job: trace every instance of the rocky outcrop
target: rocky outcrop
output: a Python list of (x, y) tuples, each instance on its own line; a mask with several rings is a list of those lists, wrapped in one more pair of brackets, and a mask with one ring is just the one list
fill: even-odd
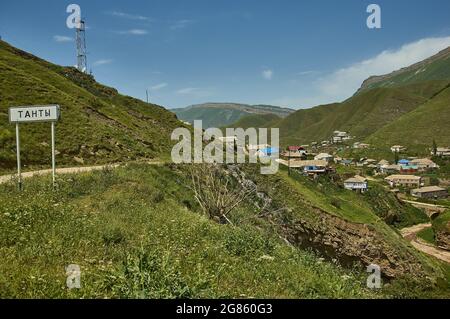
[[(291, 243), (303, 248), (313, 248), (327, 257), (331, 259), (337, 259), (342, 264), (350, 266), (356, 262), (366, 265), (375, 264), (380, 266), (383, 275), (388, 278), (394, 278), (408, 273), (412, 273), (419, 277), (426, 276), (421, 263), (415, 256), (405, 249), (400, 249), (386, 240), (384, 236), (377, 231), (370, 225), (353, 223), (330, 215), (316, 208), (315, 211), (318, 217), (318, 222), (313, 222), (310, 220), (299, 220), (291, 224), (287, 224), (283, 225), (283, 232)], [(399, 234), (398, 241), (403, 241)]]
[[(440, 248), (450, 251), (450, 232), (446, 230), (439, 230), (441, 231), (436, 231), (435, 235), (436, 245)], [(450, 229), (450, 222), (447, 228)]]
[[(334, 259), (344, 266), (353, 266), (356, 262), (365, 266), (372, 264), (380, 266), (382, 274), (385, 278), (393, 278), (402, 276), (406, 274), (413, 274), (417, 278), (425, 278), (427, 275), (420, 260), (412, 253), (412, 249), (393, 229), (389, 239), (373, 226), (366, 224), (354, 223), (332, 215), (321, 209), (312, 205), (308, 207), (308, 213), (302, 218), (302, 214), (298, 212), (294, 213), (297, 208), (279, 207), (275, 205), (272, 196), (266, 193), (258, 192), (253, 205), (262, 210), (258, 217), (268, 220), (277, 230), (279, 236), (295, 247), (315, 250), (328, 259)], [(234, 166), (231, 170), (236, 178), (246, 187), (257, 188), (256, 184)]]

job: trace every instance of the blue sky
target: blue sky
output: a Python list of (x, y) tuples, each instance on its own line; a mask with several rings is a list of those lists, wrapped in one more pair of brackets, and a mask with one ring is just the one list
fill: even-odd
[[(115, 87), (121, 92), (145, 100), (145, 90), (150, 89), (150, 101), (170, 108), (205, 102), (237, 102), (253, 104), (261, 103), (303, 108), (342, 100), (350, 96), (368, 75), (382, 74), (413, 63), (433, 54), (450, 45), (450, 1), (446, 0), (341, 0), (291, 0), (184, 0), (82, 1), (42, 0), (38, 1), (2, 0), (0, 4), (0, 34), (3, 39), (20, 48), (60, 65), (75, 65), (74, 31), (66, 27), (66, 6), (72, 3), (80, 4), (87, 26), (88, 64), (99, 82)], [(380, 4), (382, 11), (382, 29), (368, 30), (366, 7), (372, 3)]]

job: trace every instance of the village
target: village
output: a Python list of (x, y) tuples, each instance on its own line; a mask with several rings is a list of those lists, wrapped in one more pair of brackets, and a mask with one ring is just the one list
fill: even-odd
[[(343, 178), (341, 186), (347, 190), (362, 193), (368, 191), (371, 183), (379, 183), (402, 200), (409, 200), (423, 202), (435, 202), (439, 200), (446, 200), (449, 196), (448, 188), (450, 184), (449, 180), (435, 178), (441, 167), (432, 159), (436, 158), (445, 161), (450, 160), (450, 147), (437, 147), (429, 150), (429, 155), (425, 157), (415, 157), (407, 156), (408, 148), (401, 145), (390, 146), (391, 160), (381, 158), (377, 159), (364, 157), (356, 158), (347, 158), (339, 155), (340, 150), (347, 148), (355, 150), (365, 150), (372, 147), (368, 144), (357, 142), (350, 142), (355, 139), (346, 132), (335, 131), (328, 141), (314, 142), (308, 145), (288, 146), (283, 151), (268, 144), (256, 145), (248, 144), (245, 149), (246, 155), (255, 154), (259, 157), (277, 157), (276, 161), (288, 168), (289, 173), (295, 172), (315, 179), (322, 175), (337, 174)], [(237, 139), (235, 137), (226, 137), (219, 139), (228, 145)]]

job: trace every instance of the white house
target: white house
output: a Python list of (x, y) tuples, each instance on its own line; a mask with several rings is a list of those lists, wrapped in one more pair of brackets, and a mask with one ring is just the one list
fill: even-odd
[(248, 146), (247, 144), (247, 149), (250, 154), (254, 154), (260, 150), (265, 149), (270, 147), (270, 145), (266, 144), (255, 145), (249, 144)]
[(389, 162), (386, 160), (383, 159), (379, 161), (377, 165), (379, 167), (385, 166), (389, 165)]
[(368, 144), (357, 142), (353, 144), (353, 148), (356, 149), (367, 149), (371, 146)]
[(332, 139), (331, 139), (333, 143), (341, 143), (341, 142), (350, 140), (351, 138), (347, 132), (337, 131), (335, 131), (334, 130)]
[(426, 158), (422, 158), (424, 159), (415, 159), (411, 160), (410, 165), (415, 166), (422, 170), (431, 169), (437, 169), (440, 167), (430, 159)]
[(392, 187), (396, 187), (400, 186), (407, 187), (421, 187), (422, 183), (422, 179), (420, 176), (408, 175), (392, 175), (385, 178), (385, 179), (389, 184)]
[(355, 177), (351, 178), (348, 179), (344, 181), (344, 187), (349, 190), (364, 192), (368, 190), (368, 184), (367, 179), (361, 176), (357, 175)]
[[(440, 147), (438, 147), (436, 151), (436, 154), (437, 156), (446, 157), (450, 156), (450, 148)], [(432, 150), (431, 155), (434, 155), (434, 153)]]
[(328, 162), (332, 162), (334, 158), (333, 155), (331, 155), (327, 153), (321, 153), (317, 155), (314, 158), (314, 160), (318, 160), (318, 161), (322, 160)]
[(401, 145), (395, 145), (391, 147), (391, 151), (394, 153), (397, 153), (402, 152), (406, 150), (406, 147), (405, 147)]
[(396, 164), (391, 164), (393, 165), (388, 164), (387, 165), (383, 165), (379, 167), (381, 173), (384, 174), (394, 174), (401, 171), (401, 166)]
[(237, 141), (237, 137), (235, 136), (226, 136), (224, 137), (219, 137), (218, 140), (223, 143), (231, 143), (231, 144)]

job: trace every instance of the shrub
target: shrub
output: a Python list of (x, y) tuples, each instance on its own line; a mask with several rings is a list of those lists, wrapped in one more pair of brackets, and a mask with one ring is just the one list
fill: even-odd
[(115, 228), (111, 230), (102, 235), (103, 242), (107, 245), (115, 245), (120, 244), (126, 241), (126, 236), (121, 229), (117, 228)]
[(340, 209), (341, 207), (341, 203), (337, 198), (333, 198), (331, 201), (331, 205), (335, 207), (336, 208)]
[(271, 254), (275, 246), (275, 244), (272, 239), (263, 236), (254, 230), (248, 227), (242, 227), (233, 231), (229, 233), (225, 239), (225, 248), (231, 253), (237, 256), (245, 255), (258, 254), (258, 255)]
[(194, 292), (189, 286), (187, 282), (181, 273), (177, 264), (170, 260), (168, 255), (161, 257), (157, 252), (140, 250), (128, 254), (125, 259), (122, 266), (109, 274), (104, 285), (111, 290), (113, 294), (120, 298), (145, 299), (168, 299), (191, 298), (194, 296)]
[(157, 191), (152, 194), (152, 202), (156, 204), (161, 203), (165, 198), (164, 193), (160, 191)]

